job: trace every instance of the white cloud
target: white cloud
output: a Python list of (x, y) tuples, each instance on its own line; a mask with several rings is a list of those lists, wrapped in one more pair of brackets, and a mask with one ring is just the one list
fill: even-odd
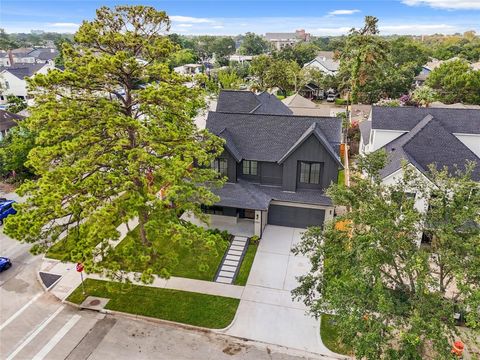
[(54, 23), (48, 24), (52, 27), (71, 28), (78, 28), (79, 26), (80, 25), (76, 23), (72, 23), (64, 22), (66, 23), (59, 22), (58, 23)]
[(471, 1), (463, 0), (402, 0), (403, 3), (410, 6), (425, 5), (435, 8), (446, 9), (480, 9), (480, 0), (469, 0)]
[(331, 36), (342, 35), (347, 33), (350, 31), (351, 27), (339, 27), (335, 28), (331, 27), (333, 28), (318, 28), (314, 29), (311, 31), (314, 35), (323, 36)]
[(356, 9), (353, 9), (349, 10), (335, 10), (328, 13), (328, 15), (332, 16), (339, 15), (351, 15), (360, 12), (360, 10)]
[(169, 16), (170, 20), (183, 23), (192, 23), (196, 24), (205, 23), (210, 23), (214, 22), (213, 20), (205, 18), (200, 18), (185, 16)]
[(458, 30), (456, 26), (445, 24), (404, 24), (400, 25), (382, 25), (378, 27), (382, 34), (387, 35), (391, 34), (406, 35), (425, 35), (437, 33), (453, 33)]
[(194, 26), (193, 25), (193, 24), (180, 23), (182, 24), (177, 24), (174, 26), (179, 27), (185, 28)]

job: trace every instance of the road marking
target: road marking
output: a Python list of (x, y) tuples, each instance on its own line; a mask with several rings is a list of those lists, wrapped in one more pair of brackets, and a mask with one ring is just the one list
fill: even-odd
[(74, 315), (51, 339), (33, 358), (33, 360), (43, 360), (46, 355), (54, 348), (67, 333), (80, 319), (82, 317), (79, 315)]
[(64, 308), (64, 306), (61, 306), (47, 319), (38, 327), (17, 347), (15, 351), (12, 352), (6, 360), (11, 360), (26, 346), (46, 327)]
[(44, 293), (40, 293), (36, 295), (20, 309), (15, 313), (1, 325), (0, 326), (0, 331), (8, 325), (13, 321), (24, 311), (34, 302)]

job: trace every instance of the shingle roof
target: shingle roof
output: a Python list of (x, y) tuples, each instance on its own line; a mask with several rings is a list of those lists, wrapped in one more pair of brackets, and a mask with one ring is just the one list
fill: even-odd
[(372, 106), (372, 128), (377, 129), (394, 130), (409, 131), (415, 127), (426, 115), (431, 115), (442, 124), (445, 129), (451, 133), (463, 133), (480, 134), (480, 110), (472, 109), (436, 108), (400, 107), (392, 107)]
[(28, 55), (41, 60), (52, 60), (56, 57), (58, 56), (59, 52), (58, 50), (51, 48), (39, 48), (32, 50)]
[(388, 155), (388, 163), (381, 172), (382, 177), (386, 177), (401, 168), (403, 160), (409, 162), (422, 172), (427, 174), (429, 165), (433, 164), (439, 169), (444, 167), (448, 167), (450, 173), (454, 173), (456, 167), (463, 170), (467, 161), (478, 163), (472, 175), (472, 179), (480, 180), (480, 159), (466, 146), (449, 131), (444, 126), (441, 121), (431, 115), (427, 115), (410, 131), (389, 143), (384, 147)]
[(24, 117), (4, 110), (0, 110), (0, 131), (4, 131), (9, 129), (15, 126), (17, 126), (17, 121), (24, 119)]
[(36, 72), (45, 66), (47, 65), (43, 63), (42, 64), (32, 63), (17, 63), (13, 65), (15, 66), (8, 67), (4, 67), (0, 68), (0, 72), (4, 70), (9, 72), (18, 78), (23, 80), (25, 77), (29, 77), (33, 76)]
[(215, 134), (219, 135), (226, 127), (233, 138), (240, 154), (245, 159), (261, 161), (278, 162), (294, 145), (315, 122), (315, 127), (324, 137), (334, 151), (338, 154), (338, 148), (341, 141), (341, 119), (330, 117), (314, 117), (283, 115), (249, 114), (209, 112), (206, 123), (206, 127)]
[(239, 179), (237, 183), (226, 183), (222, 188), (211, 190), (222, 199), (216, 205), (231, 207), (259, 210), (267, 210), (271, 201), (273, 200), (311, 204), (317, 205), (332, 206), (332, 200), (320, 191), (312, 190), (301, 190), (294, 192), (284, 191), (278, 186), (269, 186), (252, 183)]
[(228, 130), (229, 129), (223, 129), (223, 130), (219, 132), (218, 136), (224, 139), (225, 141), (225, 146), (227, 149), (235, 159), (239, 163), (242, 159), (242, 157), (236, 145), (232, 135)]
[(340, 65), (339, 61), (319, 56), (313, 60), (305, 64), (304, 66), (308, 66), (315, 62), (317, 62), (327, 69), (328, 70), (334, 72), (338, 71)]
[(364, 145), (368, 144), (370, 136), (372, 122), (370, 121), (363, 121), (359, 123), (359, 127), (363, 140)]
[(317, 108), (317, 105), (312, 101), (296, 93), (296, 94), (289, 96), (282, 100), (282, 102), (286, 105), (290, 107), (296, 107), (313, 109)]
[(292, 111), (275, 96), (266, 92), (263, 92), (258, 95), (250, 91), (222, 90), (219, 95), (216, 111), (219, 112), (244, 113), (271, 114), (292, 114)]

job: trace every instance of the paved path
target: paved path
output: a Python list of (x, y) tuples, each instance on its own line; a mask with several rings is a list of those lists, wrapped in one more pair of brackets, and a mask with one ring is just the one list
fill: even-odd
[(233, 283), (238, 273), (242, 261), (248, 246), (248, 238), (240, 236), (235, 236), (223, 260), (218, 273), (216, 277), (215, 281), (220, 283), (231, 284)]

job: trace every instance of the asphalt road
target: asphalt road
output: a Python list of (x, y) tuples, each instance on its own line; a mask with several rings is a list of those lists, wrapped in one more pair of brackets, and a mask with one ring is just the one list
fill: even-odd
[[(146, 321), (116, 316), (109, 316), (86, 310), (82, 311), (64, 304), (50, 294), (44, 292), (37, 279), (37, 272), (41, 263), (41, 256), (32, 256), (29, 252), (30, 245), (20, 243), (6, 236), (0, 227), (0, 256), (6, 256), (12, 259), (13, 266), (0, 274), (0, 359), (10, 360), (15, 359), (89, 360), (122, 359), (164, 359), (173, 360), (188, 359), (195, 360), (208, 359), (259, 360), (266, 359), (293, 360), (306, 358), (286, 354), (278, 349), (208, 332), (185, 329), (179, 326)], [(13, 198), (12, 194), (7, 194), (6, 198)]]

